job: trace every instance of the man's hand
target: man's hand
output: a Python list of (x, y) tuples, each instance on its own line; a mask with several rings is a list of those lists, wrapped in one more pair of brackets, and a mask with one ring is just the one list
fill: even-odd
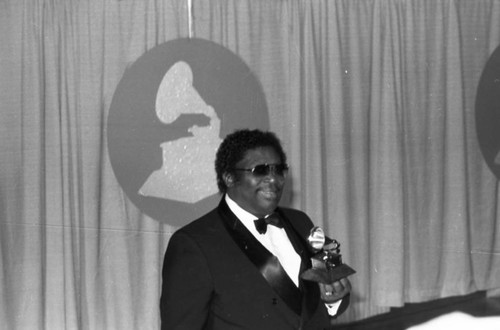
[(351, 283), (347, 278), (343, 278), (331, 284), (318, 283), (320, 290), (321, 294), (321, 298), (323, 302), (328, 304), (336, 302), (344, 297), (351, 292)]

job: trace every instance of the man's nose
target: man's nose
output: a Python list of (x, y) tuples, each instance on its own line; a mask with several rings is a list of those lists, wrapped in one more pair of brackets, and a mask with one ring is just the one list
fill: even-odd
[(280, 181), (280, 182), (284, 180), (284, 177), (276, 172), (276, 169), (273, 167), (271, 167), (269, 173), (264, 177), (268, 180), (273, 181)]

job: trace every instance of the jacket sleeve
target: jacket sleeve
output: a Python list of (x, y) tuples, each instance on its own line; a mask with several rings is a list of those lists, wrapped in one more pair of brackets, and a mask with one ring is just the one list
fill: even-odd
[(213, 287), (207, 263), (202, 251), (193, 239), (181, 231), (174, 233), (169, 242), (165, 255), (162, 274), (162, 290), (160, 302), (161, 322), (161, 329), (202, 329), (206, 323), (209, 315), (210, 307), (213, 291)]

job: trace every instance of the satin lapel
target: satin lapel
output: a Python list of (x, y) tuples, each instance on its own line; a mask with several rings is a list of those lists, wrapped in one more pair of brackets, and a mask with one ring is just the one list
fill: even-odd
[[(282, 218), (285, 230), (295, 250), (301, 258), (300, 274), (304, 271), (312, 266), (311, 261), (311, 252), (308, 250), (306, 238), (303, 233), (301, 233), (293, 226), (293, 222), (287, 218), (282, 210), (278, 208), (276, 211), (280, 216)], [(303, 292), (304, 301), (303, 302), (303, 317), (306, 322), (315, 311), (320, 300), (319, 291), (317, 284), (299, 279), (300, 287)]]
[(219, 205), (219, 213), (230, 235), (241, 250), (257, 268), (265, 279), (273, 289), (293, 311), (299, 315), (301, 314), (302, 300), (302, 296), (301, 291), (297, 288), (284, 269), (276, 257), (265, 248), (247, 229), (237, 218), (231, 211), (223, 199)]

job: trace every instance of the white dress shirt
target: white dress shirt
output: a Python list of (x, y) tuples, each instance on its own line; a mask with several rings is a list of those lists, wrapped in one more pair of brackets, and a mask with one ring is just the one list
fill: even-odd
[(243, 209), (226, 194), (226, 202), (230, 209), (261, 244), (269, 251), (278, 258), (280, 263), (297, 287), (299, 286), (299, 275), (301, 260), (300, 256), (296, 252), (291, 243), (284, 229), (271, 225), (267, 225), (267, 230), (265, 234), (260, 234), (256, 229), (254, 222), (257, 218), (256, 216)]
[[(290, 278), (298, 288), (299, 284), (299, 276), (301, 259), (293, 247), (284, 229), (271, 225), (267, 225), (267, 230), (265, 234), (260, 234), (257, 230), (254, 223), (257, 217), (243, 209), (226, 194), (225, 197), (225, 201), (230, 209), (260, 243), (274, 255), (277, 257), (280, 263)], [(336, 314), (341, 301), (331, 304), (325, 304), (328, 310), (328, 312), (332, 317)]]

